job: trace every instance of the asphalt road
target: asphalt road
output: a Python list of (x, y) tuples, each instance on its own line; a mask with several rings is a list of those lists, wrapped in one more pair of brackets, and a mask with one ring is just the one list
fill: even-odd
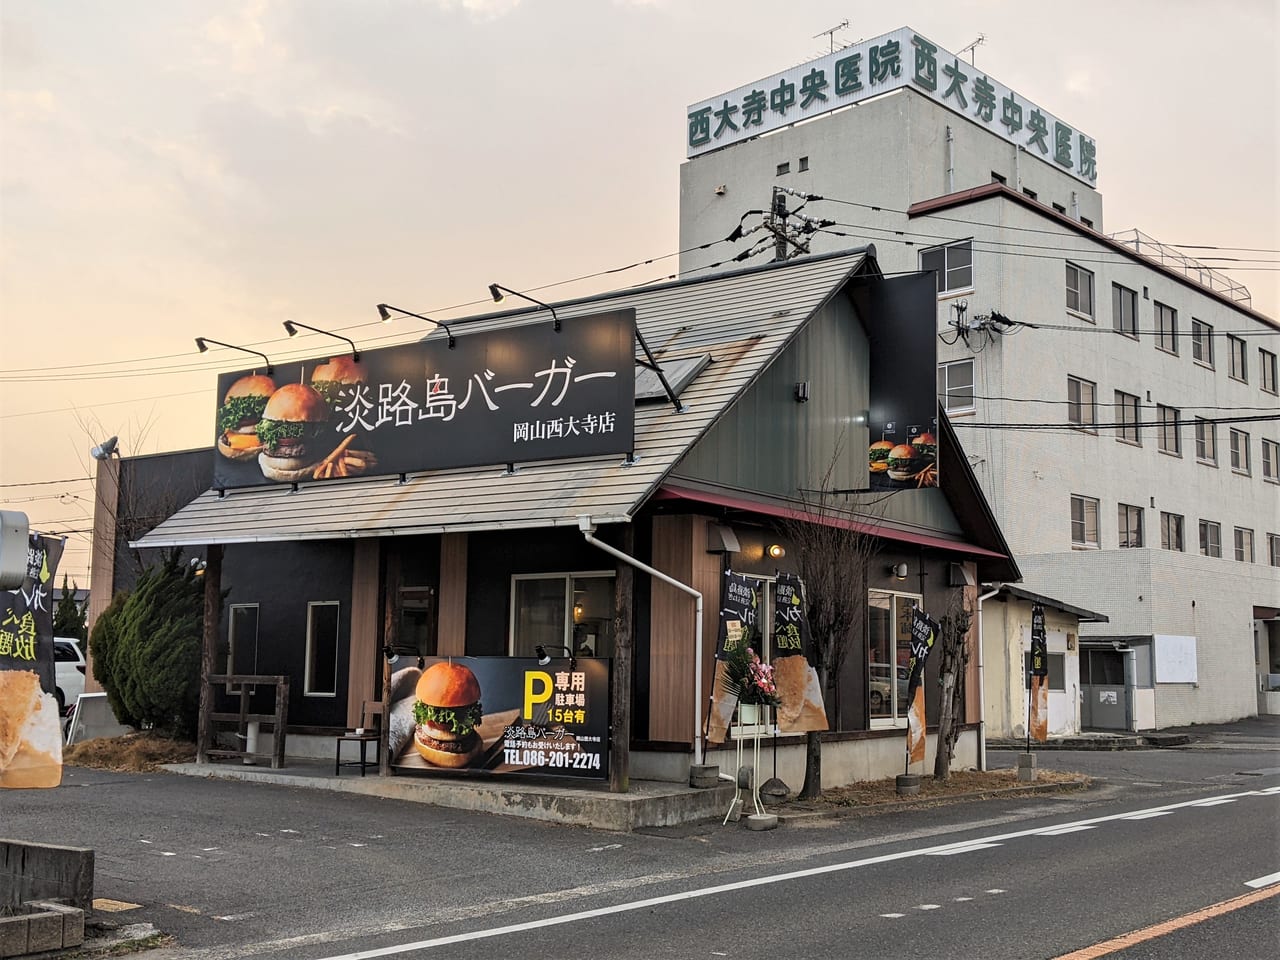
[[(1176, 750), (1039, 754), (1040, 767), (1081, 770), (1106, 779), (1087, 792), (966, 803), (845, 819), (804, 821), (764, 835), (716, 824), (646, 835), (622, 835), (304, 789), (158, 775), (130, 777), (69, 768), (64, 789), (0, 794), (0, 834), (91, 847), (97, 850), (96, 895), (140, 906), (114, 915), (119, 921), (147, 921), (176, 936), (179, 946), (149, 954), (154, 958), (294, 958), (546, 956), (568, 958), (939, 956), (991, 960), (1055, 957), (1250, 894), (1260, 898), (1097, 956), (1136, 957), (1265, 956), (1280, 938), (1280, 884), (1247, 885), (1280, 872), (1280, 763), (1275, 724)], [(992, 754), (992, 766), (1012, 766), (1012, 755)]]

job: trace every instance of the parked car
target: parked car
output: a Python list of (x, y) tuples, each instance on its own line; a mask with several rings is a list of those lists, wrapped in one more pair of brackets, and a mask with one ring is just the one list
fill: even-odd
[(86, 661), (79, 644), (76, 640), (67, 638), (54, 638), (56, 686), (56, 696), (61, 714), (65, 716), (73, 709), (79, 697), (84, 691), (86, 668)]
[[(888, 713), (892, 708), (890, 681), (892, 666), (886, 663), (870, 663), (869, 697), (871, 714), (876, 715)], [(905, 714), (908, 688), (908, 668), (899, 664), (896, 669), (897, 677), (897, 697), (899, 714)]]

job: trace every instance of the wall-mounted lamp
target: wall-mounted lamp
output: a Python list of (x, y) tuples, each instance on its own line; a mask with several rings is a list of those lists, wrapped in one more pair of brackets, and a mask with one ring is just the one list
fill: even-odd
[(580, 622), (584, 615), (585, 609), (583, 603), (578, 602), (573, 605), (573, 616), (575, 623)]
[(296, 336), (298, 327), (304, 329), (323, 334), (343, 340), (351, 346), (352, 352), (352, 360), (356, 362), (360, 361), (360, 354), (353, 340), (342, 335), (291, 320), (285, 320), (282, 325), (290, 337)]
[[(535, 648), (535, 654), (539, 665), (545, 666), (549, 664), (552, 658), (543, 645), (537, 645)], [(571, 669), (576, 668), (576, 658), (568, 648), (561, 645), (557, 645), (552, 649), (562, 650), (571, 660)]]
[(398, 655), (390, 644), (385, 644), (382, 649), (383, 654), (388, 663), (395, 663), (398, 659)]
[(446, 323), (390, 305), (383, 303), (376, 306), (382, 322), (387, 323), (392, 321), (391, 311), (410, 316), (429, 322), (445, 330), (448, 337), (448, 347), (452, 350), (455, 346), (455, 339), (449, 327)]
[(504, 298), (504, 293), (519, 297), (542, 307), (551, 312), (554, 322), (554, 328), (558, 333), (561, 328), (561, 322), (555, 310), (551, 305), (530, 296), (492, 282), (489, 286), (489, 292), (495, 303), (501, 303)]
[(201, 577), (205, 574), (207, 566), (207, 562), (197, 557), (192, 557), (189, 562), (189, 566), (192, 568), (194, 577)]
[(274, 368), (269, 359), (264, 353), (252, 349), (226, 343), (202, 337), (195, 337), (195, 343), (200, 353), (207, 352), (209, 343), (226, 348), (253, 354), (262, 357), (266, 364), (266, 374), (270, 375), (274, 372)]
[(782, 545), (774, 543), (767, 546), (766, 552), (769, 557), (776, 560), (785, 557), (786, 553), (785, 549)]
[(801, 381), (795, 383), (794, 393), (794, 397), (797, 402), (802, 403), (809, 401), (809, 381)]
[(887, 572), (899, 581), (903, 581), (907, 578), (908, 572), (908, 564), (902, 561), (901, 563), (890, 565)]
[(105, 460), (109, 458), (114, 454), (118, 456), (117, 448), (118, 446), (118, 436), (113, 436), (99, 444), (94, 446), (91, 450), (91, 456), (96, 460)]

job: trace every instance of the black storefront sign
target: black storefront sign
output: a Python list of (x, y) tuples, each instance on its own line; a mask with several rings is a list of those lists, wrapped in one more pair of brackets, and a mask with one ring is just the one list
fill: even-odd
[(1044, 607), (1039, 603), (1034, 603), (1032, 609), (1031, 646), (1031, 675), (1037, 677), (1047, 677), (1049, 672), (1047, 645), (1047, 637)]
[(751, 642), (757, 632), (758, 598), (755, 579), (726, 570), (722, 582), (722, 592), (716, 652), (716, 659), (725, 659), (727, 653)]
[(925, 663), (940, 630), (940, 624), (926, 614), (918, 607), (913, 607), (910, 644), (911, 654), (908, 666), (908, 703), (913, 699), (915, 691), (923, 678)]
[[(443, 338), (362, 352), (359, 364), (346, 355), (278, 365), (269, 379), (262, 368), (220, 375), (218, 382), (219, 415), (216, 419), (214, 489), (359, 476), (390, 475), (473, 466), (632, 453), (634, 442), (634, 309), (566, 319), (558, 332), (550, 322), (471, 333), (454, 328), (454, 348)], [(265, 403), (268, 411), (279, 415), (261, 419)]]
[(796, 575), (783, 573), (778, 575), (775, 585), (774, 643), (777, 656), (805, 655), (810, 644), (808, 623), (806, 618), (802, 583)]
[(64, 544), (62, 539), (32, 534), (28, 540), (26, 578), (17, 590), (0, 592), (0, 670), (26, 670), (37, 674), (44, 693), (53, 694), (56, 688), (52, 617), (52, 591)]

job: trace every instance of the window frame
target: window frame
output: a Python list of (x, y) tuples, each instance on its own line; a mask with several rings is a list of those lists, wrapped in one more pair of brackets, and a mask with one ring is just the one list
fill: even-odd
[[(919, 256), (919, 264), (922, 271), (931, 271), (937, 273), (936, 292), (939, 296), (969, 292), (974, 289), (973, 274), (973, 237), (937, 245), (920, 251)], [(950, 251), (964, 249), (968, 255), (968, 263), (954, 267), (950, 262), (951, 258)], [(926, 267), (924, 258), (938, 253), (942, 255), (941, 269)], [(964, 270), (968, 271), (967, 282), (951, 285), (953, 273), (959, 276)]]
[(1244, 431), (1229, 427), (1229, 443), (1231, 468), (1234, 473), (1246, 476), (1251, 476), (1251, 463), (1250, 434)]
[[(1250, 528), (1235, 527), (1233, 533), (1233, 545), (1235, 561), (1255, 564), (1254, 530)], [(1247, 552), (1245, 549), (1247, 544)]]
[[(1180, 415), (1182, 410), (1162, 404), (1156, 404), (1157, 448), (1160, 452), (1171, 456), (1182, 457), (1182, 452), (1180, 432), (1181, 422)], [(1170, 436), (1173, 441), (1171, 449), (1166, 445), (1166, 441)], [(1167, 418), (1165, 413), (1172, 413), (1172, 419)]]
[[(1141, 548), (1145, 546), (1144, 520), (1144, 510), (1141, 506), (1123, 503), (1117, 503), (1117, 514), (1118, 547), (1128, 549)], [(1132, 521), (1136, 516), (1136, 534)]]
[[(321, 601), (308, 601), (304, 669), (304, 697), (335, 699), (338, 695), (338, 669), (341, 650), (340, 644), (341, 634), (341, 600), (323, 600)], [(316, 645), (313, 627), (315, 622), (314, 613), (318, 607), (333, 607), (337, 608), (334, 620), (334, 643), (332, 691), (314, 689), (315, 685), (313, 651)]]
[[(1138, 446), (1142, 446), (1141, 432), (1142, 422), (1141, 414), (1142, 400), (1140, 396), (1129, 394), (1123, 391), (1114, 391), (1117, 414), (1116, 441)], [(1131, 422), (1127, 417), (1131, 406), (1133, 417)]]
[[(872, 656), (870, 628), (872, 618), (868, 616), (865, 636), (867, 700), (868, 729), (885, 729), (906, 728), (910, 704), (898, 702), (897, 679), (896, 636), (895, 641), (895, 656), (890, 665), (891, 686), (890, 716), (872, 716), (871, 711)], [(922, 594), (878, 588), (872, 588), (867, 591), (868, 611), (871, 598), (876, 595), (888, 597), (890, 601), (890, 624), (896, 624), (900, 615), (898, 605), (901, 600), (923, 605), (924, 599)], [(878, 664), (882, 661), (873, 661)]]
[(1185, 552), (1185, 516), (1161, 510), (1160, 515), (1161, 537), (1160, 545), (1162, 549), (1178, 552)]
[(1198, 525), (1200, 555), (1217, 559), (1221, 559), (1222, 553), (1221, 523), (1200, 518)]
[[(1215, 467), (1219, 465), (1217, 450), (1216, 425), (1214, 421), (1205, 418), (1194, 417), (1194, 433), (1197, 462)], [(1208, 428), (1202, 432), (1202, 427)]]
[[(1113, 321), (1113, 331), (1136, 341), (1140, 339), (1138, 327), (1138, 292), (1113, 281), (1112, 285)], [(1131, 314), (1128, 326), (1125, 325), (1124, 308), (1127, 293), (1131, 308)]]
[(1280, 442), (1260, 437), (1262, 449), (1262, 476), (1264, 481), (1272, 483), (1280, 483)]
[(1276, 353), (1260, 347), (1259, 352), (1259, 364), (1260, 376), (1259, 383), (1261, 391), (1274, 395), (1280, 395), (1280, 385), (1277, 381), (1277, 376), (1280, 369)]
[[(254, 602), (229, 604), (227, 616), (227, 644), (226, 661), (224, 673), (231, 675), (236, 674), (235, 662), (237, 610), (250, 609), (254, 610), (252, 643), (253, 649), (253, 669), (247, 672), (256, 675), (259, 651), (260, 625), (260, 603)], [(240, 685), (228, 683), (225, 687), (226, 694), (240, 694)]]
[[(617, 572), (607, 569), (582, 570), (511, 574), (509, 585), (509, 610), (507, 640), (507, 657), (524, 657), (533, 656), (533, 652), (523, 653), (517, 651), (519, 620), (518, 591), (520, 582), (542, 580), (546, 581), (559, 580), (563, 582), (564, 602), (562, 610), (563, 626), (560, 645), (566, 649), (573, 651), (573, 633), (575, 625), (574, 606), (574, 580), (601, 579), (614, 580)], [(597, 638), (596, 656), (601, 656), (599, 642)], [(564, 656), (563, 651), (555, 651), (552, 656)]]
[(1248, 354), (1248, 343), (1242, 338), (1230, 334), (1226, 334), (1228, 354), (1228, 377), (1241, 383), (1248, 384), (1247, 358)]
[[(1065, 269), (1066, 297), (1066, 309), (1072, 314), (1085, 319), (1091, 323), (1096, 323), (1095, 280), (1095, 273), (1066, 260)], [(1072, 307), (1073, 294), (1077, 304)], [(1084, 302), (1087, 286), (1087, 304)], [(1073, 271), (1075, 282), (1073, 286)]]
[[(1100, 501), (1096, 498), (1075, 494), (1070, 494), (1070, 514), (1071, 546), (1073, 550), (1101, 549), (1101, 543), (1099, 519)], [(1077, 539), (1077, 526), (1081, 531), (1081, 538)], [(1080, 516), (1077, 520), (1077, 504), (1080, 508)], [(1093, 540), (1088, 539), (1090, 531), (1093, 535)], [(1092, 532), (1090, 528), (1090, 521), (1092, 521)]]
[[(1097, 434), (1097, 383), (1072, 375), (1068, 375), (1068, 420), (1080, 431)], [(1087, 391), (1088, 399), (1084, 399)]]
[(1280, 534), (1267, 532), (1268, 559), (1268, 565), (1274, 567), (1280, 567)]
[[(1177, 309), (1158, 301), (1154, 301), (1154, 307), (1156, 342), (1156, 348), (1174, 356), (1178, 355)], [(1164, 326), (1167, 318), (1169, 327)]]
[(1191, 330), (1192, 358), (1194, 362), (1209, 369), (1215, 369), (1215, 364), (1213, 340), (1213, 326), (1192, 316), (1191, 323)]
[[(939, 401), (947, 415), (964, 414), (976, 412), (976, 363), (973, 357), (955, 360), (940, 362), (937, 366), (937, 375), (940, 382), (938, 386)], [(953, 392), (950, 382), (950, 376), (949, 372), (953, 367), (958, 368), (962, 365), (967, 365), (970, 372), (968, 388), (970, 401), (968, 406), (950, 406), (950, 402)]]

